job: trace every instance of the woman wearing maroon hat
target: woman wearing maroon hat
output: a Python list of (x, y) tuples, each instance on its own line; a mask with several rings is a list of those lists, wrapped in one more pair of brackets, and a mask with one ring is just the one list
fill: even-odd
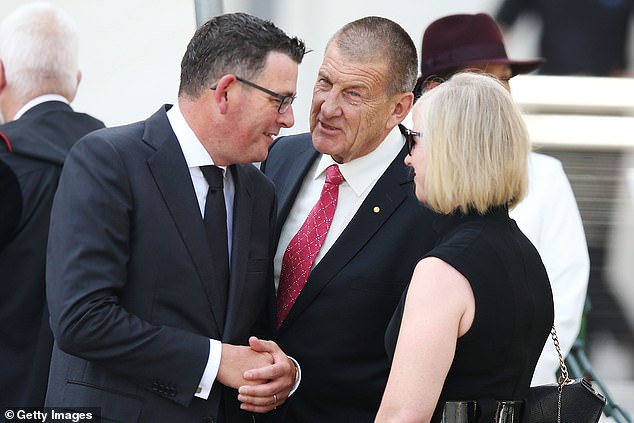
[[(548, 276), (537, 251), (508, 215), (508, 210), (520, 202), (527, 189), (527, 158), (530, 149), (528, 135), (520, 112), (500, 82), (491, 77), (473, 73), (458, 73), (435, 89), (425, 93), (412, 111), (415, 131), (407, 131), (410, 151), (404, 163), (414, 169), (417, 198), (433, 210), (446, 215), (436, 227), (441, 240), (416, 266), (409, 287), (386, 332), (386, 346), (394, 359), (376, 422), (455, 422), (442, 414), (447, 402), (465, 402), (475, 411), (473, 422), (484, 423), (519, 422), (522, 403), (528, 392), (533, 371), (553, 321), (553, 304)], [(496, 413), (513, 414), (513, 421), (496, 418)]]
[(421, 75), (415, 89), (415, 95), (417, 99), (425, 88), (430, 88), (429, 84), (435, 81), (446, 79), (455, 72), (466, 69), (480, 70), (498, 77), (509, 89), (508, 80), (514, 76), (530, 72), (538, 68), (545, 61), (541, 58), (528, 60), (512, 60), (508, 58), (503, 40), (503, 36), (499, 27), (492, 17), (483, 13), (477, 14), (462, 14), (450, 15), (439, 19), (430, 24), (425, 31), (422, 42), (421, 65)]

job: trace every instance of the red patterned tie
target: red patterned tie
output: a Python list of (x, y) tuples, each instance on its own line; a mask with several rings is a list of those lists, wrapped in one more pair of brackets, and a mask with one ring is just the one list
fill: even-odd
[(338, 198), (339, 184), (345, 181), (337, 165), (332, 165), (327, 168), (326, 180), (322, 190), (320, 198), (308, 215), (302, 226), (290, 242), (283, 256), (277, 299), (278, 323), (279, 327), (289, 312), (306, 282), (315, 259), (325, 239), (332, 221)]

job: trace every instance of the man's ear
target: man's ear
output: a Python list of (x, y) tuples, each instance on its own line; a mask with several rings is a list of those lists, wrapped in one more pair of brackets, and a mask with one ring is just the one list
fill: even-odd
[(79, 85), (81, 82), (82, 78), (82, 74), (80, 70), (78, 70), (76, 76), (76, 84), (73, 90), (64, 94), (64, 95), (70, 103), (74, 100), (78, 90)]
[(0, 91), (2, 91), (6, 85), (6, 77), (3, 62), (0, 58)]
[(213, 90), (214, 94), (214, 100), (221, 114), (226, 113), (228, 107), (229, 99), (229, 92), (233, 83), (237, 81), (236, 76), (232, 74), (227, 74), (220, 78), (216, 85), (215, 89)]
[(411, 109), (413, 105), (414, 96), (412, 92), (398, 94), (397, 102), (394, 105), (392, 113), (389, 118), (387, 127), (392, 128), (399, 124), (407, 116)]

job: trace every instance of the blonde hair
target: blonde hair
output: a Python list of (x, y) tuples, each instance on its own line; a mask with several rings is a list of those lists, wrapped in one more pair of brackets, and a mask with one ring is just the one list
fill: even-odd
[(520, 112), (508, 92), (496, 78), (480, 74), (466, 72), (454, 75), (446, 82), (423, 94), (413, 109), (414, 121), (419, 123), (422, 133), (422, 147), (426, 149), (427, 167), (424, 188), (426, 205), (437, 212), (448, 214), (458, 210), (463, 213), (474, 212), (484, 214), (492, 207), (505, 205), (512, 208), (525, 196), (528, 180), (528, 156), (530, 149), (529, 136)]

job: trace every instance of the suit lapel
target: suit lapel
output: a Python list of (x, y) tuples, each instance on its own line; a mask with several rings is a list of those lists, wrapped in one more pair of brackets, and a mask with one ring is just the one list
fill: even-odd
[(238, 327), (233, 322), (240, 317), (240, 300), (243, 296), (242, 293), (245, 287), (248, 257), (248, 244), (250, 240), (251, 227), (253, 208), (252, 183), (246, 172), (240, 172), (239, 165), (230, 166), (235, 188), (235, 192), (233, 212), (233, 225), (232, 248), (229, 289), (226, 319), (225, 332), (223, 335), (223, 339), (227, 340), (232, 338), (231, 328)]
[(143, 140), (156, 148), (156, 152), (147, 160), (150, 170), (196, 268), (210, 305), (215, 321), (217, 332), (209, 335), (219, 339), (223, 329), (225, 316), (218, 310), (224, 310), (226, 301), (216, 290), (214, 266), (202, 219), (186, 162), (179, 144), (166, 117), (166, 109), (162, 109), (146, 121), (146, 127)]
[[(311, 141), (310, 148), (306, 149), (295, 157), (285, 170), (290, 177), (279, 179), (273, 177), (272, 179), (276, 181), (276, 191), (278, 195), (278, 202), (279, 206), (278, 217), (278, 222), (284, 222), (289, 214), (298, 193), (302, 185), (303, 181), (314, 162), (320, 157), (320, 153), (313, 149)], [(279, 234), (281, 230), (281, 223), (277, 231), (277, 239), (279, 239)]]
[(360, 207), (342, 234), (328, 252), (311, 272), (307, 282), (280, 329), (282, 331), (294, 321), (311, 303), (320, 292), (363, 247), (386, 222), (409, 195), (407, 190), (413, 178), (403, 163), (406, 150), (402, 150), (380, 178)]

